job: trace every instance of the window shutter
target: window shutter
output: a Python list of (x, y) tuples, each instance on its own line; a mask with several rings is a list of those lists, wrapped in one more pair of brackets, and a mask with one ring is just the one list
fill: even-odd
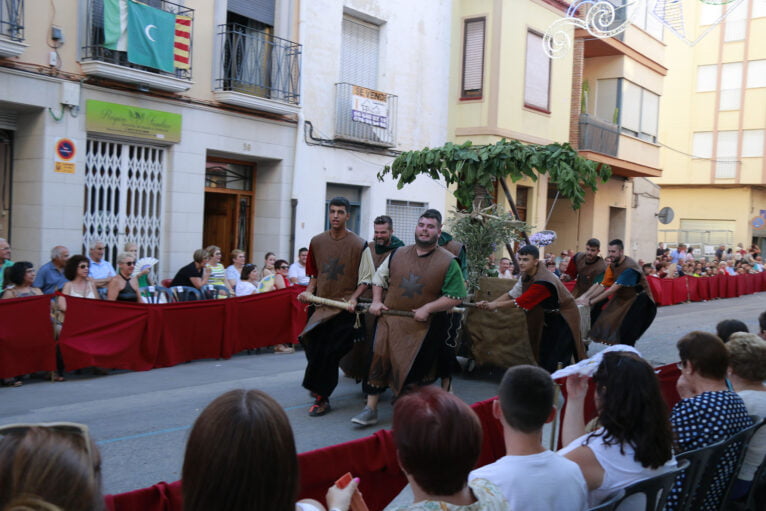
[(228, 0), (227, 10), (231, 12), (260, 22), (273, 27), (275, 16), (275, 0)]
[(485, 28), (485, 18), (477, 19), (467, 20), (464, 25), (463, 74), (462, 97), (481, 97), (483, 86), (483, 67)]
[(550, 63), (549, 57), (545, 53), (542, 45), (543, 37), (532, 32), (528, 32), (527, 37), (525, 81), (525, 92), (524, 97), (525, 105), (536, 107), (547, 111), (549, 107)]
[(377, 89), (379, 42), (379, 27), (345, 16), (342, 23), (342, 37), (340, 81), (373, 89)]

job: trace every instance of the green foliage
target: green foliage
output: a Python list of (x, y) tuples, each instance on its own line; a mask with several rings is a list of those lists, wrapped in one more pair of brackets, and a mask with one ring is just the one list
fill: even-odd
[(443, 178), (448, 185), (456, 185), (454, 195), (461, 204), (471, 205), (477, 184), (491, 191), (494, 180), (510, 177), (514, 182), (526, 177), (536, 181), (538, 174), (547, 174), (551, 182), (556, 184), (561, 195), (571, 200), (574, 208), (578, 209), (584, 203), (586, 186), (596, 192), (599, 181), (606, 182), (611, 175), (611, 168), (583, 158), (567, 143), (542, 145), (525, 144), (519, 141), (503, 139), (494, 144), (474, 146), (470, 140), (458, 146), (450, 142), (438, 148), (404, 152), (378, 174), (378, 179), (382, 181), (389, 172), (396, 181), (399, 189), (415, 180), (419, 175), (424, 174), (436, 180)]
[(455, 239), (466, 245), (467, 267), (469, 290), (474, 291), (478, 286), (479, 277), (489, 275), (486, 271), (487, 258), (497, 250), (500, 245), (520, 240), (523, 232), (528, 232), (532, 227), (524, 222), (516, 220), (511, 213), (505, 212), (498, 205), (475, 212), (469, 213), (455, 211), (452, 216), (447, 222), (449, 231)]

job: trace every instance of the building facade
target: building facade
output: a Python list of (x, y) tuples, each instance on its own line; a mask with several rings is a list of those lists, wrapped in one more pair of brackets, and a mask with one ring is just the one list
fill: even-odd
[[(673, 84), (661, 101), (660, 132), (664, 145), (661, 151), (663, 175), (654, 181), (661, 186), (661, 205), (672, 208), (675, 216), (669, 224), (660, 226), (658, 240), (670, 244), (689, 243), (711, 254), (717, 246), (756, 243), (766, 250), (766, 159), (763, 154), (766, 143), (766, 3), (759, 0), (745, 0), (726, 5), (691, 4), (692, 9), (686, 13), (687, 21), (699, 33), (708, 32), (697, 45), (691, 46), (671, 37), (667, 47), (669, 67), (668, 78)], [(714, 24), (730, 6), (734, 6), (721, 24)]]
[[(585, 202), (578, 211), (557, 193), (556, 187), (543, 176), (537, 181), (523, 180), (508, 185), (521, 217), (538, 230), (549, 229), (557, 232), (557, 242), (546, 250), (557, 252), (567, 249), (583, 250), (587, 240), (594, 236), (604, 241), (615, 238), (625, 239), (627, 254), (646, 258), (653, 252), (656, 238), (654, 222), (658, 198), (658, 188), (644, 178), (661, 175), (657, 137), (658, 98), (662, 93), (665, 70), (661, 27), (632, 26), (618, 39), (597, 39), (570, 25), (563, 27), (565, 35), (574, 41), (573, 47), (551, 59), (542, 49), (543, 36), (550, 25), (564, 16), (570, 4), (555, 1), (529, 0), (513, 6), (500, 0), (456, 1), (452, 39), (463, 43), (453, 45), (452, 60), (454, 80), (450, 91), (451, 101), (450, 133), (456, 142), (472, 139), (476, 143), (491, 143), (503, 138), (538, 144), (568, 141), (586, 158), (612, 166), (613, 178), (600, 186), (597, 193), (588, 192)], [(500, 204), (507, 203), (501, 191), (497, 196)]]
[[(368, 238), (373, 217), (388, 212), (410, 221), (415, 211), (426, 206), (444, 209), (444, 188), (426, 179), (400, 192), (390, 183), (379, 183), (375, 176), (401, 150), (443, 142), (447, 115), (439, 105), (445, 94), (448, 60), (441, 49), (448, 41), (448, 1), (424, 2), (405, 10), (403, 2), (306, 2), (291, 0), (146, 0), (146, 12), (134, 13), (136, 3), (123, 0), (61, 0), (55, 4), (25, 0), (7, 0), (0, 7), (0, 177), (3, 188), (0, 235), (11, 240), (14, 260), (47, 261), (51, 247), (65, 244), (73, 254), (85, 251), (97, 239), (107, 243), (107, 259), (113, 261), (128, 241), (139, 244), (139, 255), (158, 258), (157, 276), (165, 279), (190, 260), (195, 248), (215, 244), (226, 254), (235, 247), (249, 252), (248, 258), (259, 264), (267, 250), (291, 260), (297, 247), (324, 228), (325, 202), (330, 195), (347, 194), (356, 207), (355, 229)], [(387, 111), (373, 113), (351, 106), (355, 96)], [(171, 50), (145, 50), (164, 38), (170, 37)], [(361, 121), (350, 119), (362, 111)]]

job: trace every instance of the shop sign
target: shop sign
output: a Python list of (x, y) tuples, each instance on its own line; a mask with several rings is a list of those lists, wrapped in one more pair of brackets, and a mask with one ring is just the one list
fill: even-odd
[(86, 128), (88, 132), (174, 143), (181, 142), (181, 114), (167, 112), (93, 100), (86, 100)]

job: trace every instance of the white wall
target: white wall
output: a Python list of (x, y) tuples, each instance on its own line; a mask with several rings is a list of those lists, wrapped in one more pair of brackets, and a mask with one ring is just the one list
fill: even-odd
[[(301, 1), (299, 32), (303, 49), (302, 72), (302, 120), (309, 120), (315, 128), (315, 136), (327, 139), (333, 139), (335, 122), (335, 87), (340, 75), (341, 29), (344, 8), (351, 14), (381, 20), (378, 90), (398, 96), (397, 150), (403, 151), (443, 145), (447, 139), (447, 98), (449, 78), (449, 41), (451, 17), (451, 0), (421, 0), (416, 2), (399, 0), (378, 1), (370, 0), (327, 0), (320, 2)], [(308, 145), (305, 141), (301, 122), (296, 145), (295, 174), (293, 197), (298, 199), (295, 248), (307, 245), (311, 237), (324, 229), (325, 191), (327, 182), (365, 187), (362, 200), (361, 236), (371, 239), (373, 217), (384, 214), (387, 199), (427, 202), (429, 206), (444, 211), (447, 190), (443, 185), (428, 178), (421, 178), (399, 191), (389, 176), (383, 184), (375, 176), (393, 157), (334, 148)]]

